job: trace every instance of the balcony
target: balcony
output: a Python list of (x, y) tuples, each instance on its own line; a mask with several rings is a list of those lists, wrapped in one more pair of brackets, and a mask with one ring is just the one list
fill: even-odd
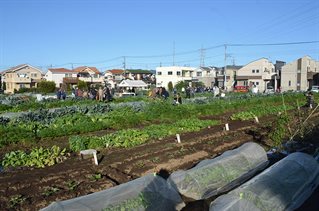
[(78, 78), (76, 77), (64, 77), (63, 79), (63, 83), (70, 84), (77, 84), (78, 82)]
[(31, 78), (27, 77), (18, 77), (14, 78), (10, 78), (10, 80), (8, 77), (7, 82), (20, 83), (31, 83)]
[(82, 81), (84, 81), (90, 83), (102, 83), (104, 82), (104, 78), (102, 77), (97, 78), (91, 77), (79, 77), (78, 79)]

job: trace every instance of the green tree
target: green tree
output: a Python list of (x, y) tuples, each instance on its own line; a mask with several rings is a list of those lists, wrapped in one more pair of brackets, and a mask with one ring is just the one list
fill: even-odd
[(181, 91), (184, 86), (185, 90), (186, 88), (188, 84), (189, 83), (184, 81), (180, 81), (176, 83), (175, 88), (179, 91)]
[(84, 81), (79, 80), (77, 85), (78, 87), (78, 89), (84, 90), (88, 90), (88, 86), (86, 82)]
[(170, 81), (168, 84), (168, 88), (169, 92), (172, 92), (173, 90), (173, 83)]
[(56, 86), (55, 82), (53, 81), (42, 81), (38, 83), (38, 88), (39, 92), (46, 94), (49, 93), (55, 92)]

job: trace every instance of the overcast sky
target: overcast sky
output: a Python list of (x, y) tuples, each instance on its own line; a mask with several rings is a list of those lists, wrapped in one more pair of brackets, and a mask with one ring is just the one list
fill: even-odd
[[(208, 66), (224, 66), (225, 44), (266, 44), (319, 41), (319, 1), (315, 0), (108, 0), (0, 0), (0, 70), (25, 63), (45, 69), (49, 67), (63, 67), (70, 68), (84, 65), (97, 67), (101, 71), (116, 68), (122, 68), (125, 55), (126, 68), (154, 69), (158, 66), (178, 65), (197, 66), (201, 64)], [(272, 61), (279, 60), (290, 62), (304, 55), (308, 55), (319, 61), (319, 43), (317, 43), (294, 45), (244, 46), (227, 46), (227, 64), (243, 65), (251, 61), (264, 57), (268, 58)]]

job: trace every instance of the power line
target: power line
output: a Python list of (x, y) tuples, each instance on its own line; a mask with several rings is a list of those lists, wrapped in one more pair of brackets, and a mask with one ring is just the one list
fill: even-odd
[(295, 42), (281, 43), (263, 43), (247, 44), (226, 44), (224, 45), (236, 47), (237, 46), (243, 47), (258, 46), (276, 46), (289, 45), (293, 45), (308, 44), (319, 43), (319, 41), (303, 41), (299, 42)]

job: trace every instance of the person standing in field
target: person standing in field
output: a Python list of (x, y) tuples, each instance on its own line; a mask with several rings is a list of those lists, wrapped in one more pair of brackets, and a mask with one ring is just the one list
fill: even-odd
[(99, 87), (98, 91), (97, 100), (99, 101), (103, 101), (103, 96), (104, 92), (102, 88), (103, 87)]

